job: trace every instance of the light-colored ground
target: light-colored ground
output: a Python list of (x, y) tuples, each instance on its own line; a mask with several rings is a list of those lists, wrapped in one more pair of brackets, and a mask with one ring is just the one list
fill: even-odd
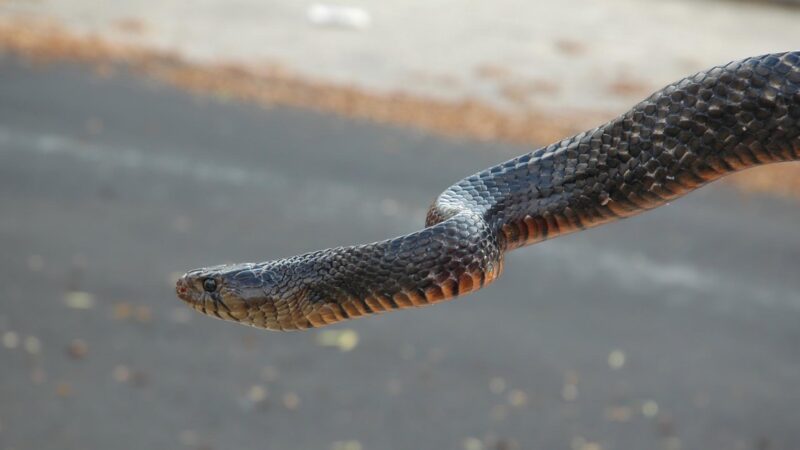
[(584, 111), (620, 112), (658, 87), (704, 67), (755, 54), (800, 48), (800, 9), (718, 1), (566, 0), (555, 2), (535, 2), (527, 0), (500, 0), (490, 1), (440, 0), (348, 1), (339, 3), (363, 8), (372, 18), (371, 26), (361, 31), (315, 26), (306, 17), (311, 1), (283, 0), (119, 0), (104, 2), (93, 0), (13, 0), (4, 2), (0, 10), (4, 16), (21, 15), (52, 18), (71, 29), (100, 35), (117, 41), (173, 51), (196, 61), (232, 63), (255, 67), (276, 63), (305, 76), (382, 91), (401, 91), (449, 99), (468, 97), (516, 108), (532, 108), (562, 114)]
[[(564, 0), (558, 2), (437, 0), (349, 1), (345, 4), (361, 8), (371, 16), (371, 26), (360, 30), (316, 26), (306, 16), (313, 3), (290, 0), (118, 0), (101, 3), (93, 0), (8, 0), (0, 4), (0, 46), (18, 53), (37, 52), (59, 57), (88, 56), (91, 61), (112, 61), (135, 50), (137, 63), (147, 60), (180, 62), (148, 72), (182, 87), (263, 103), (309, 107), (376, 121), (398, 123), (450, 134), (540, 145), (597, 124), (625, 110), (659, 87), (703, 68), (750, 55), (800, 48), (800, 7), (722, 1)], [(752, 170), (735, 180), (750, 189), (793, 194), (800, 192), (800, 169), (793, 167)], [(58, 24), (56, 29), (34, 25), (43, 23)]]

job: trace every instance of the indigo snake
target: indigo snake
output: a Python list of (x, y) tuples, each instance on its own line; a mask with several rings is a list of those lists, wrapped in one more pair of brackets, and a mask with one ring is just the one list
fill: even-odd
[(293, 330), (322, 326), (378, 312), (429, 305), (472, 292), (494, 281), (501, 274), (506, 251), (650, 210), (732, 172), (762, 164), (800, 159), (800, 51), (748, 58), (704, 71), (663, 88), (624, 114), (599, 127), (507, 161), (463, 179), (440, 194), (428, 211), (424, 230), (371, 244), (333, 248), (267, 262), (226, 265), (192, 270), (179, 279), (176, 288), (179, 297), (200, 312), (222, 319), (273, 330)]

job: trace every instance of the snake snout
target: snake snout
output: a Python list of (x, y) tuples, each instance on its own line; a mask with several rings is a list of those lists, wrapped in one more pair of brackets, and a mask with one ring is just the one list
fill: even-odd
[(241, 321), (246, 319), (250, 313), (250, 305), (236, 293), (236, 289), (229, 289), (235, 285), (229, 273), (230, 267), (217, 266), (217, 267), (197, 269), (186, 273), (177, 280), (175, 286), (176, 294), (180, 299), (198, 312), (224, 320)]
[(194, 303), (194, 300), (191, 294), (191, 287), (186, 274), (177, 280), (176, 285), (176, 292), (178, 297), (183, 301), (190, 304)]

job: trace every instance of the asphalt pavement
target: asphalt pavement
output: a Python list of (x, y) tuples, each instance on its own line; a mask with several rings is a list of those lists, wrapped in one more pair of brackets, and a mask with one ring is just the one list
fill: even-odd
[(121, 70), (110, 76), (76, 65), (33, 65), (5, 57), (0, 66), (0, 450), (93, 449), (538, 449), (549, 450), (672, 449), (796, 449), (800, 438), (800, 205), (789, 201), (742, 195), (723, 185), (711, 186), (645, 215), (520, 250), (509, 255), (503, 278), (479, 293), (444, 304), (343, 323), (328, 332), (274, 333), (226, 323), (189, 311), (173, 294), (175, 273), (210, 264), (272, 259), (325, 247), (377, 240), (419, 229), (428, 204), (454, 180), (523, 152), (523, 148), (434, 137), (414, 131), (285, 108), (270, 109), (183, 93)]

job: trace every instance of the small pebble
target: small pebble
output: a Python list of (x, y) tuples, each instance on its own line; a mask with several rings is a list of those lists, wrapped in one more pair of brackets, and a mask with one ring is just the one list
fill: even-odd
[(18, 334), (12, 331), (8, 331), (3, 334), (2, 339), (3, 346), (9, 349), (14, 349), (18, 347), (19, 343), (19, 338)]
[(514, 389), (509, 392), (508, 401), (510, 405), (516, 408), (520, 408), (525, 407), (528, 403), (528, 395), (523, 391), (518, 389)]
[(484, 446), (483, 442), (479, 439), (474, 437), (469, 437), (464, 439), (462, 446), (464, 450), (483, 450)]
[(582, 450), (583, 446), (585, 445), (587, 441), (583, 437), (579, 436), (577, 436), (572, 438), (570, 445), (571, 450)]
[(86, 357), (88, 353), (88, 344), (82, 339), (73, 339), (69, 345), (67, 350), (69, 355), (74, 359), (82, 359)]
[(267, 388), (261, 385), (252, 385), (247, 391), (243, 397), (239, 401), (240, 406), (246, 411), (250, 411), (255, 409), (262, 405), (267, 399), (269, 395), (269, 392)]
[(95, 302), (94, 296), (90, 293), (78, 291), (73, 291), (67, 293), (64, 298), (64, 303), (70, 308), (83, 310), (90, 309), (94, 306)]
[(573, 401), (577, 399), (578, 394), (578, 390), (577, 386), (579, 379), (578, 373), (574, 371), (566, 371), (564, 379), (564, 384), (562, 388), (561, 395), (563, 400), (568, 401)]
[(148, 306), (141, 305), (136, 307), (134, 315), (135, 319), (139, 322), (144, 323), (149, 323), (152, 319), (152, 309)]
[(515, 440), (510, 438), (497, 438), (492, 444), (489, 448), (493, 450), (519, 450), (521, 447), (519, 443)]
[(289, 410), (294, 411), (299, 407), (300, 403), (300, 398), (295, 392), (289, 392), (283, 395), (283, 403), (285, 407)]
[(60, 397), (70, 397), (73, 393), (73, 389), (70, 383), (62, 382), (57, 383), (56, 388), (56, 394)]
[(130, 304), (126, 302), (119, 302), (114, 305), (113, 309), (112, 318), (116, 320), (125, 320), (131, 317), (132, 313), (132, 308)]
[(632, 415), (632, 411), (630, 407), (624, 406), (613, 406), (605, 409), (604, 416), (607, 420), (613, 422), (624, 423), (630, 421)]
[(362, 450), (362, 445), (359, 441), (355, 440), (349, 440), (345, 441), (337, 441), (332, 444), (331, 450)]
[(625, 365), (626, 357), (625, 353), (619, 349), (611, 351), (608, 357), (608, 364), (611, 369), (618, 370), (622, 368)]
[(588, 441), (582, 437), (574, 437), (571, 442), (571, 450), (602, 450), (602, 447), (597, 443)]
[[(674, 436), (667, 438), (662, 442), (664, 450), (681, 450), (682, 446), (682, 441), (677, 437)], [(759, 450), (765, 450), (769, 448), (769, 446), (759, 448)]]
[(353, 350), (358, 345), (359, 339), (359, 335), (355, 330), (349, 329), (343, 329), (339, 330), (323, 330), (318, 333), (316, 337), (316, 340), (319, 345), (329, 347), (337, 347), (340, 351), (347, 352)]
[(340, 336), (338, 340), (338, 346), (341, 351), (351, 351), (358, 345), (359, 341), (359, 336), (357, 332), (353, 330), (344, 330)]
[(652, 400), (647, 400), (642, 405), (642, 414), (646, 417), (650, 418), (654, 417), (658, 414), (659, 410), (659, 406), (656, 402)]
[(112, 376), (114, 380), (120, 383), (124, 383), (129, 381), (131, 374), (130, 370), (127, 366), (123, 365), (118, 365), (114, 367), (112, 372)]
[(26, 352), (32, 355), (38, 355), (41, 351), (41, 341), (37, 337), (33, 336), (27, 336), (24, 341), (23, 346)]
[(247, 395), (247, 399), (253, 403), (258, 403), (262, 402), (267, 399), (268, 394), (268, 390), (264, 386), (260, 385), (253, 385), (248, 391)]

